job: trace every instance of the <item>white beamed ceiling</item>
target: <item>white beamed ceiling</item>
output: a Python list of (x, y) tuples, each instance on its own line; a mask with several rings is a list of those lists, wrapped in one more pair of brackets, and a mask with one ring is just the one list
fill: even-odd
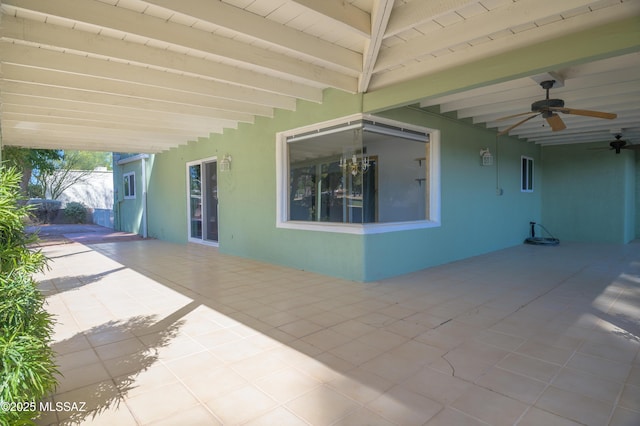
[[(295, 110), (298, 100), (322, 103), (324, 89), (331, 88), (351, 93), (366, 93), (575, 32), (640, 15), (640, 0), (438, 0), (0, 0), (0, 67), (0, 121), (3, 145), (129, 152), (159, 152), (272, 115), (276, 109)], [(604, 141), (619, 129), (630, 142), (640, 143), (640, 53), (636, 52), (562, 69), (545, 70), (564, 79), (564, 86), (552, 91), (552, 97), (564, 99), (567, 107), (618, 113), (618, 120), (610, 120), (563, 115), (567, 130), (552, 133), (542, 119), (534, 119), (513, 130), (510, 134), (541, 144)], [(416, 99), (423, 108), (436, 108), (500, 131), (514, 122), (496, 120), (502, 116), (528, 111), (531, 103), (545, 96), (533, 75), (446, 96)]]

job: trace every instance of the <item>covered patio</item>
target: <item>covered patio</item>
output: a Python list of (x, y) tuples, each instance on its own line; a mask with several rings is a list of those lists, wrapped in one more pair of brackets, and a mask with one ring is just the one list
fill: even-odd
[(625, 245), (563, 243), (557, 247), (519, 246), (377, 282), (358, 283), (221, 254), (216, 248), (142, 240), (86, 245), (75, 243), (43, 247), (52, 268), (39, 277), (48, 297), (48, 310), (57, 316), (54, 345), (62, 375), (60, 385), (39, 424), (169, 425), (262, 424), (295, 425), (575, 425), (640, 425), (640, 247), (637, 242)]

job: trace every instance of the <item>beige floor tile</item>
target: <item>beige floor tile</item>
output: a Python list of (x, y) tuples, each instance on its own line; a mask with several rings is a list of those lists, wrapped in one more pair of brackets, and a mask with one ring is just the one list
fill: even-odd
[(374, 412), (366, 408), (359, 408), (332, 424), (334, 426), (361, 426), (365, 425), (374, 426), (393, 426), (394, 424), (380, 416)]
[(384, 351), (388, 351), (401, 345), (410, 339), (383, 329), (379, 329), (358, 338), (357, 340), (367, 345)]
[(426, 367), (403, 383), (403, 387), (422, 395), (443, 405), (449, 405), (463, 394), (471, 384), (468, 382), (428, 367)]
[(439, 412), (444, 406), (430, 399), (402, 387), (395, 387), (366, 405), (366, 407), (388, 420), (399, 425), (421, 425), (427, 422)]
[(378, 375), (361, 368), (357, 368), (334, 379), (326, 384), (331, 388), (352, 399), (362, 404), (366, 404), (389, 390), (395, 384), (391, 381), (383, 378)]
[(401, 359), (388, 353), (384, 353), (373, 359), (362, 364), (360, 368), (368, 371), (396, 384), (399, 384), (422, 369), (425, 363), (423, 360), (416, 360), (410, 361), (405, 359)]
[(516, 399), (527, 404), (533, 404), (545, 389), (547, 385), (546, 383), (504, 370), (500, 368), (494, 367), (478, 378), (475, 383), (483, 387), (506, 396)]
[(223, 366), (225, 364), (212, 354), (206, 351), (204, 351), (166, 362), (163, 364), (176, 376), (182, 378), (200, 375), (206, 371), (211, 371)]
[(640, 411), (635, 411), (624, 408), (618, 407), (614, 412), (611, 420), (608, 426), (637, 426), (640, 422)]
[(580, 424), (568, 419), (539, 409), (531, 406), (518, 423), (518, 426), (537, 426), (541, 425), (548, 426), (579, 426)]
[(354, 339), (362, 336), (376, 330), (376, 328), (353, 319), (341, 323), (329, 328), (346, 336)]
[(612, 404), (589, 397), (579, 393), (563, 390), (552, 386), (547, 389), (536, 403), (535, 406), (541, 409), (586, 425), (603, 425), (607, 423), (612, 409)]
[(630, 384), (625, 385), (619, 402), (620, 406), (635, 411), (640, 412), (640, 386)]
[(199, 404), (199, 402), (182, 384), (171, 383), (140, 394), (126, 398), (125, 402), (138, 421), (143, 424), (164, 419), (175, 414), (185, 412)]
[(138, 338), (131, 338), (120, 341), (98, 346), (95, 347), (95, 351), (102, 360), (108, 360), (124, 356), (135, 356), (138, 354), (146, 352), (146, 347)]
[(490, 330), (482, 330), (474, 338), (474, 340), (482, 343), (500, 348), (507, 351), (515, 351), (526, 341), (523, 338)]
[[(184, 426), (195, 425), (210, 426), (223, 425), (223, 423), (218, 419), (207, 409), (202, 406), (195, 406), (190, 408), (168, 416), (168, 417), (148, 423), (147, 426), (165, 426), (186, 425)], [(112, 423), (112, 425), (121, 425), (118, 423)]]
[[(622, 384), (618, 382), (607, 380), (583, 371), (567, 368), (563, 368), (552, 382), (552, 386), (568, 391), (582, 394), (589, 397), (612, 403), (617, 399), (622, 388)], [(637, 407), (640, 408), (640, 402)]]
[(329, 425), (338, 420), (344, 417), (351, 412), (361, 407), (361, 405), (338, 392), (326, 386), (320, 386), (297, 398), (287, 403), (286, 407), (298, 416), (314, 426)]
[[(622, 383), (627, 377), (632, 367), (630, 364), (593, 356), (578, 352), (573, 355), (566, 365), (566, 367), (586, 372), (605, 379)], [(640, 375), (638, 380), (640, 385)]]
[(265, 350), (257, 343), (253, 342), (247, 338), (219, 345), (209, 349), (209, 351), (224, 362), (234, 362), (251, 357), (263, 352)]
[(307, 320), (303, 319), (299, 319), (294, 321), (278, 327), (281, 330), (295, 337), (300, 338), (304, 337), (321, 330), (323, 327), (317, 324)]
[(276, 401), (265, 394), (254, 386), (246, 386), (207, 401), (206, 402), (207, 407), (221, 420), (223, 424), (239, 424), (254, 419), (272, 409), (278, 405)]
[(102, 363), (94, 363), (63, 371), (61, 371), (63, 378), (60, 382), (57, 391), (58, 393), (70, 391), (76, 389), (104, 381), (109, 380), (111, 377), (104, 367)]
[(255, 381), (256, 386), (265, 393), (280, 403), (284, 403), (301, 396), (313, 389), (320, 386), (321, 382), (295, 368), (289, 367), (265, 376)]
[(525, 376), (527, 376), (542, 381), (549, 382), (557, 373), (561, 367), (557, 365), (535, 358), (515, 353), (511, 353), (495, 365), (499, 367)]
[(470, 416), (495, 426), (508, 425), (513, 425), (520, 416), (524, 413), (528, 406), (522, 402), (509, 398), (487, 389), (472, 385), (455, 401), (450, 406), (461, 411)]
[(232, 370), (223, 368), (212, 370), (205, 370), (196, 375), (186, 376), (180, 378), (184, 386), (201, 401), (208, 401), (223, 396), (248, 385), (248, 381)]
[(516, 350), (516, 352), (525, 355), (539, 359), (543, 361), (560, 365), (564, 365), (573, 354), (573, 350), (551, 346), (540, 343), (533, 340), (529, 340)]
[(265, 376), (282, 369), (289, 367), (288, 362), (281, 357), (277, 352), (272, 351), (268, 351), (230, 364), (228, 366), (243, 377), (249, 381), (255, 381)]
[(244, 425), (249, 426), (308, 426), (308, 423), (303, 420), (284, 407), (276, 407), (275, 409), (271, 410), (244, 424)]
[(167, 367), (160, 363), (155, 363), (145, 370), (135, 375), (127, 375), (116, 377), (115, 381), (125, 393), (126, 396), (132, 397), (165, 385), (178, 382), (178, 380), (172, 372)]
[(323, 329), (306, 336), (300, 339), (322, 350), (323, 351), (327, 351), (338, 346), (347, 343), (352, 339), (344, 335), (330, 329)]
[(376, 357), (385, 351), (367, 345), (359, 341), (356, 340), (349, 342), (332, 349), (329, 352), (355, 365), (360, 365)]
[(486, 423), (469, 416), (461, 411), (450, 408), (452, 407), (447, 407), (442, 410), (424, 425), (429, 426), (486, 426)]

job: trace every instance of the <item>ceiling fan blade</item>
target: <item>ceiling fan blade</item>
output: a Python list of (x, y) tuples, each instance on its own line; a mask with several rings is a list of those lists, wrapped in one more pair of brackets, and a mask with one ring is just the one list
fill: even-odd
[(528, 121), (539, 115), (539, 113), (537, 113), (523, 120), (498, 133), (498, 136), (501, 136), (508, 133), (515, 128)]
[(622, 147), (620, 148), (622, 149), (627, 149), (640, 150), (640, 145), (626, 145)]
[(507, 116), (496, 119), (495, 121), (501, 121), (513, 118), (528, 115), (533, 113), (530, 111), (527, 112), (525, 112)]
[(613, 119), (617, 118), (617, 114), (613, 113), (609, 113), (597, 111), (586, 110), (569, 108), (561, 107), (549, 107), (548, 109), (552, 111), (558, 111), (567, 114), (586, 116), (607, 119)]
[(566, 125), (558, 114), (552, 113), (545, 117), (546, 120), (552, 129), (552, 131), (558, 131), (566, 129)]

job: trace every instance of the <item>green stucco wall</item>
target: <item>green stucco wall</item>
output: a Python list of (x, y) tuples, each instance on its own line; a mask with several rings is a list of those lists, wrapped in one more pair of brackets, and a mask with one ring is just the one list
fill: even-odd
[[(441, 227), (393, 233), (369, 235), (366, 239), (366, 280), (373, 280), (452, 261), (519, 244), (527, 237), (529, 221), (538, 221), (541, 213), (540, 206), (541, 183), (537, 165), (539, 158), (539, 147), (510, 137), (500, 137), (497, 141), (495, 131), (484, 130), (464, 122), (410, 108), (404, 108), (380, 114), (384, 116), (441, 130)], [(535, 158), (534, 193), (520, 192), (520, 159), (523, 154)], [(488, 147), (494, 156), (494, 166), (481, 166), (480, 149)], [(498, 195), (497, 188), (502, 189), (502, 195)]]
[[(479, 148), (488, 147), (496, 154), (495, 132), (476, 127), (453, 119), (407, 107), (381, 114), (394, 119), (441, 130), (442, 226), (437, 228), (370, 235), (359, 235), (276, 228), (276, 133), (298, 127), (361, 112), (361, 97), (328, 90), (322, 105), (300, 101), (295, 112), (278, 110), (273, 118), (258, 118), (255, 123), (242, 125), (221, 135), (214, 135), (155, 156), (149, 163), (148, 212), (149, 236), (181, 243), (187, 242), (186, 183), (186, 162), (231, 154), (232, 160), (231, 170), (219, 173), (218, 185), (220, 237), (220, 252), (251, 258), (359, 281), (370, 281), (518, 244), (527, 236), (529, 220), (540, 220), (540, 192), (525, 194), (519, 191), (520, 155), (539, 157), (539, 147), (508, 137), (500, 139), (495, 165), (486, 167), (481, 166)], [(503, 192), (502, 196), (496, 193), (496, 172)]]
[[(143, 232), (143, 199), (142, 162), (139, 160), (120, 165), (117, 165), (115, 160), (113, 165), (114, 187), (114, 228), (121, 231), (142, 234)], [(130, 172), (135, 172), (135, 187), (136, 195), (135, 199), (124, 199), (123, 175)], [(147, 163), (147, 171), (149, 167)]]
[(543, 147), (543, 165), (544, 187), (542, 202), (543, 213), (542, 220), (545, 226), (562, 241), (626, 243), (635, 238), (635, 153), (631, 151), (622, 151), (619, 155), (609, 150), (595, 150), (590, 148), (606, 148), (607, 142), (593, 144), (573, 144)]

